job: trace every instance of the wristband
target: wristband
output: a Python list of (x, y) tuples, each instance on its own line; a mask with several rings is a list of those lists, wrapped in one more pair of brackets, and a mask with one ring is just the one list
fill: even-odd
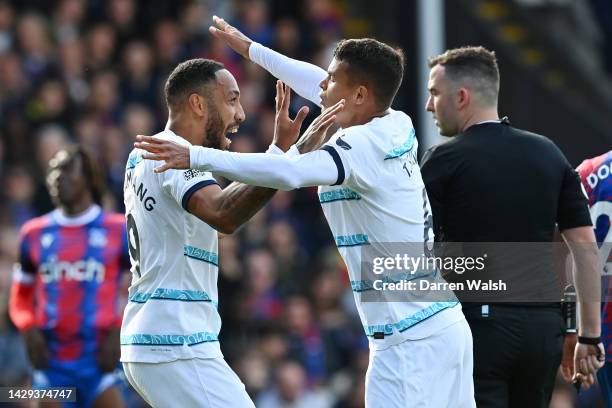
[(588, 337), (578, 336), (578, 343), (588, 345), (592, 345), (597, 346), (600, 342), (601, 344), (601, 337)]

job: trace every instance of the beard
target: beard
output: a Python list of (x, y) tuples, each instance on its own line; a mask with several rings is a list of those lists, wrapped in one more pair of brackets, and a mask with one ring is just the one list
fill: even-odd
[(223, 139), (225, 138), (225, 127), (219, 112), (214, 105), (214, 103), (209, 102), (207, 107), (209, 112), (208, 119), (205, 130), (205, 139), (207, 144), (206, 147), (218, 149), (221, 149)]

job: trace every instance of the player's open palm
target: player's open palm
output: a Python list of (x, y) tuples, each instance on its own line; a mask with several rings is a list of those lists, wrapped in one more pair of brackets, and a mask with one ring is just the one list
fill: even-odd
[(157, 173), (160, 173), (169, 169), (188, 169), (190, 164), (190, 155), (189, 148), (168, 140), (163, 140), (155, 137), (138, 135), (134, 144), (135, 148), (141, 149), (147, 152), (143, 155), (143, 159), (162, 161), (166, 162), (153, 170)]
[(301, 154), (319, 149), (327, 140), (327, 133), (329, 129), (334, 123), (336, 119), (336, 115), (344, 108), (345, 99), (342, 99), (334, 105), (323, 110), (321, 114), (315, 119), (301, 137), (297, 144), (298, 149)]
[(213, 16), (213, 22), (215, 26), (211, 26), (209, 29), (210, 33), (215, 37), (223, 41), (235, 51), (243, 56), (244, 58), (249, 59), (248, 49), (252, 41), (240, 31), (226, 22), (225, 20), (217, 16)]
[(300, 134), (301, 126), (309, 111), (309, 108), (304, 106), (298, 112), (294, 120), (289, 117), (289, 112), (291, 89), (281, 81), (277, 81), (276, 88), (276, 110), (275, 125), (273, 143), (284, 151), (288, 150), (295, 142)]

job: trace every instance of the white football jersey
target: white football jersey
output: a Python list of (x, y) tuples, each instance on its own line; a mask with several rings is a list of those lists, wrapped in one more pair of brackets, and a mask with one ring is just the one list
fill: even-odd
[(389, 114), (372, 120), (366, 124), (338, 130), (322, 148), (330, 153), (338, 168), (338, 179), (336, 185), (319, 187), (319, 199), (339, 251), (347, 266), (359, 314), (371, 347), (382, 349), (409, 339), (424, 338), (462, 319), (461, 307), (455, 299), (437, 302), (387, 301), (363, 301), (362, 297), (367, 290), (372, 290), (371, 282), (362, 280), (362, 251), (365, 246), (390, 243), (422, 245), (424, 241), (433, 240), (430, 209), (417, 158), (417, 141), (411, 119), (401, 111), (390, 110)]
[[(199, 357), (210, 358), (222, 356), (218, 342), (221, 320), (217, 310), (218, 302), (217, 280), (218, 274), (218, 235), (216, 230), (193, 215), (186, 210), (187, 203), (192, 194), (199, 189), (216, 182), (211, 173), (192, 169), (184, 170), (171, 170), (158, 174), (152, 170), (161, 163), (142, 159), (144, 151), (136, 149), (131, 152), (126, 167), (124, 190), (129, 246), (133, 276), (129, 294), (129, 301), (125, 309), (121, 332), (121, 362), (162, 362)], [(184, 145), (191, 144), (167, 129), (155, 136)]]

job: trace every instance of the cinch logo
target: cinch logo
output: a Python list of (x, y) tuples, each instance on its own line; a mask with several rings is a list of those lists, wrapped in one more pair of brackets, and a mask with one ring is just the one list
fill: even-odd
[(94, 259), (82, 260), (74, 262), (57, 261), (56, 257), (51, 257), (48, 262), (41, 263), (39, 271), (42, 281), (46, 283), (56, 282), (61, 280), (82, 282), (83, 281), (95, 281), (99, 283), (104, 280), (105, 272), (105, 265)]

